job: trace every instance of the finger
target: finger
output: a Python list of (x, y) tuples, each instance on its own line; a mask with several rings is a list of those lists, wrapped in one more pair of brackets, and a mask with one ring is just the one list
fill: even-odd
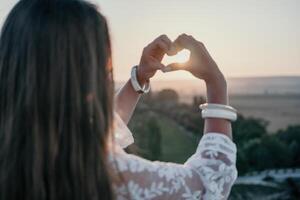
[(172, 43), (172, 41), (167, 37), (169, 36), (163, 35), (159, 36), (159, 37), (155, 39), (154, 43), (157, 42), (163, 41), (168, 47), (169, 49), (171, 47)]
[(163, 35), (158, 38), (163, 41), (168, 47), (168, 51), (166, 53), (167, 55), (172, 56), (177, 54), (176, 48), (172, 41), (165, 35)]
[(162, 69), (162, 72), (167, 73), (165, 72), (170, 72), (174, 71), (183, 70), (185, 65), (182, 63), (174, 63), (170, 64), (166, 66)]
[(169, 47), (168, 46), (165, 42), (161, 40), (162, 41), (157, 41), (156, 45), (165, 53), (167, 53), (169, 51)]
[(191, 35), (187, 35), (191, 42), (192, 44), (193, 42), (194, 46), (197, 46), (204, 50), (208, 53), (208, 52), (205, 46), (202, 42), (197, 40)]
[(177, 54), (178, 53), (177, 50), (176, 46), (175, 46), (172, 42), (171, 47), (169, 47), (169, 49), (167, 53), (168, 56), (173, 56)]
[(154, 57), (150, 57), (151, 61), (151, 64), (148, 65), (150, 65), (152, 69), (156, 70), (160, 70), (164, 68), (166, 66), (164, 65), (158, 61)]
[(195, 44), (195, 40), (189, 36), (185, 34), (183, 34), (179, 36), (174, 42), (174, 43), (176, 47), (177, 51), (181, 51), (183, 49), (187, 49), (192, 50)]
[(159, 41), (161, 40), (164, 41), (168, 46), (169, 47), (170, 47), (172, 43), (172, 41), (167, 37), (169, 36), (163, 35), (162, 35), (156, 39)]
[(178, 54), (177, 53), (175, 46), (172, 41), (167, 37), (169, 36), (163, 35), (160, 36), (154, 40), (152, 44), (153, 44), (154, 47), (158, 44), (162, 42), (167, 46), (167, 49), (164, 49), (164, 53), (165, 53), (170, 56)]
[[(161, 52), (163, 54), (167, 52), (168, 51), (168, 47), (167, 44), (166, 44), (162, 41), (155, 41), (151, 43), (145, 48), (144, 49), (144, 54), (147, 55), (153, 55), (158, 52)], [(160, 49), (159, 50), (159, 51), (156, 50)]]
[(157, 63), (153, 65), (154, 67), (154, 69), (159, 70), (163, 70), (165, 67), (166, 66), (160, 63)]

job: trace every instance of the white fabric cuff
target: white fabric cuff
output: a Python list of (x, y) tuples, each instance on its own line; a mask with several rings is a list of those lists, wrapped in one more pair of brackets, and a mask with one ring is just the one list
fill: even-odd
[(116, 112), (114, 112), (114, 132), (115, 140), (117, 144), (118, 145), (122, 148), (125, 148), (134, 143), (134, 139), (132, 134), (130, 130), (129, 130), (127, 126)]

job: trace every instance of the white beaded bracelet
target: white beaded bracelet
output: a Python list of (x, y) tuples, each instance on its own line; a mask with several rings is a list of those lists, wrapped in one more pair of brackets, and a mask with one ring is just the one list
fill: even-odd
[(226, 119), (233, 122), (237, 120), (237, 111), (233, 107), (225, 105), (219, 104), (203, 104), (199, 106), (202, 111), (202, 118), (217, 118)]

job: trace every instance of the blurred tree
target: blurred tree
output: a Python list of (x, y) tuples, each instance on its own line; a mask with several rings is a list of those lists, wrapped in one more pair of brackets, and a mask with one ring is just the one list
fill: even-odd
[(198, 112), (199, 110), (199, 105), (200, 105), (206, 102), (206, 99), (202, 96), (194, 96), (193, 98), (192, 107), (193, 111)]
[(259, 138), (263, 137), (262, 136), (267, 134), (267, 132), (266, 128), (268, 123), (265, 120), (252, 118), (246, 118), (241, 115), (239, 115), (237, 121), (232, 124), (233, 132), (233, 138), (235, 142), (236, 142), (238, 146), (242, 146), (243, 145), (252, 139)]
[(292, 153), (293, 162), (292, 166), (295, 167), (300, 167), (300, 125), (297, 125), (293, 126), (289, 126), (287, 129), (283, 130), (279, 130), (276, 134), (280, 141), (284, 142), (289, 148), (291, 153)]
[[(281, 141), (274, 135), (266, 135), (262, 137), (261, 141), (262, 141), (261, 145), (267, 149), (268, 149), (269, 153), (271, 156), (271, 160), (268, 160), (268, 162), (271, 168), (285, 168), (290, 167), (292, 162), (292, 158), (291, 153), (287, 145)], [(267, 158), (266, 158), (261, 162), (265, 162)]]
[[(246, 118), (240, 115), (237, 121), (233, 125), (233, 137), (238, 147), (237, 166), (240, 173), (241, 174), (252, 171), (268, 169), (273, 168), (279, 168), (290, 167), (293, 162), (293, 155), (295, 158), (296, 155), (292, 153), (291, 148), (294, 148), (297, 153), (298, 149), (298, 144), (290, 144), (290, 147), (284, 142), (277, 138), (277, 136), (268, 134), (266, 128), (268, 123), (264, 120), (252, 118)], [(295, 136), (293, 136), (297, 131), (293, 128), (289, 128), (290, 135), (286, 135), (282, 136), (287, 141), (292, 141)], [(285, 134), (288, 131), (284, 131)]]
[(173, 104), (177, 104), (179, 100), (179, 96), (175, 90), (169, 89), (165, 89), (161, 90), (161, 91), (157, 93), (155, 100), (158, 102), (156, 103), (166, 103), (166, 102), (170, 104), (172, 103)]
[(146, 104), (150, 105), (155, 104), (153, 91), (151, 90), (150, 89), (149, 93), (148, 93), (142, 95), (140, 100), (139, 103), (140, 105), (140, 102)]
[[(237, 167), (240, 175), (248, 172), (267, 169), (291, 167), (300, 167), (300, 125), (296, 126), (291, 126), (284, 130), (277, 131), (277, 134), (270, 135), (267, 131), (268, 122), (262, 119), (250, 118), (246, 118), (239, 114), (238, 120), (233, 123), (233, 138), (238, 148), (237, 163)], [(176, 91), (167, 89), (157, 93), (151, 93), (144, 96), (138, 105), (135, 113), (131, 129), (135, 135), (136, 147), (138, 154), (151, 160), (157, 160), (162, 156), (161, 143), (161, 132), (159, 124), (157, 122), (157, 117), (162, 114), (167, 117), (175, 121), (185, 129), (189, 138), (189, 133), (193, 133), (197, 136), (201, 135), (203, 131), (203, 120), (198, 109), (199, 104), (204, 103), (204, 98), (195, 95), (191, 104), (179, 103), (179, 97)], [(152, 115), (156, 112), (156, 118)]]
[[(276, 138), (275, 136), (271, 135), (266, 135), (261, 138), (252, 139), (247, 143), (240, 149), (246, 156), (246, 161), (248, 164), (248, 169), (245, 171), (258, 171), (268, 169), (279, 168), (283, 168), (290, 167), (292, 161), (291, 154), (287, 146)], [(243, 159), (237, 162), (245, 162)]]
[(239, 175), (242, 175), (248, 172), (249, 170), (249, 166), (247, 156), (245, 153), (245, 151), (239, 148), (237, 151), (237, 167)]
[(155, 116), (153, 116), (151, 112), (147, 112), (143, 110), (139, 110), (139, 114), (138, 112), (133, 118), (129, 125), (130, 131), (131, 129), (134, 135), (135, 140), (134, 144), (127, 148), (127, 152), (137, 154), (141, 156), (150, 160), (157, 160), (160, 158), (161, 154), (161, 131), (156, 119)]
[(151, 153), (150, 158), (152, 160), (157, 160), (160, 158), (161, 154), (161, 131), (156, 119), (153, 115), (149, 120), (147, 124), (147, 126), (150, 138), (149, 136), (148, 140), (149, 138), (149, 148)]

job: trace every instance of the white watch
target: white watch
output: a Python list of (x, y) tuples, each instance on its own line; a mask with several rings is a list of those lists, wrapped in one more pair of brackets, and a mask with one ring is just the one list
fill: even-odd
[(142, 88), (137, 79), (137, 67), (139, 66), (134, 66), (131, 71), (131, 83), (135, 91), (140, 94), (147, 93), (149, 92), (151, 87), (150, 88), (150, 84), (148, 81)]

